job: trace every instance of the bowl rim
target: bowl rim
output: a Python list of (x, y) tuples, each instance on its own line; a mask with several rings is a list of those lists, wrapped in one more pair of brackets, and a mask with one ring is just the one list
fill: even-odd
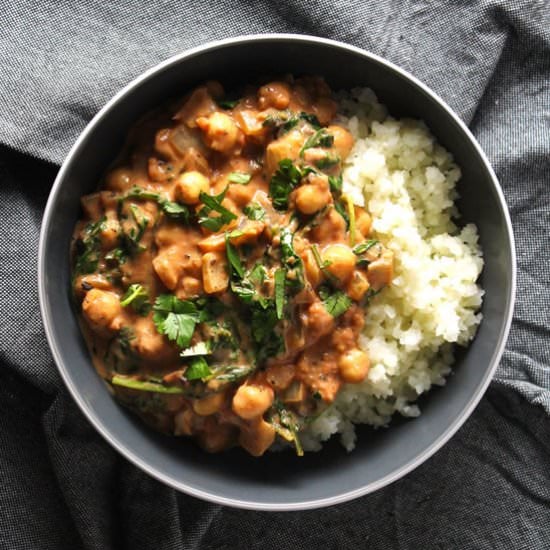
[[(443, 99), (410, 73), (384, 58), (358, 47), (335, 40), (309, 35), (286, 33), (266, 33), (237, 36), (221, 40), (212, 41), (176, 54), (142, 73), (125, 86), (108, 101), (90, 121), (75, 142), (64, 160), (51, 189), (42, 220), (38, 251), (38, 285), (40, 308), (47, 340), (59, 372), (72, 397), (86, 418), (109, 444), (129, 461), (155, 479), (183, 493), (217, 504), (244, 509), (267, 511), (291, 511), (311, 509), (339, 504), (369, 494), (398, 480), (416, 468), (437, 452), (458, 430), (470, 416), (487, 389), (502, 356), (511, 326), (515, 300), (517, 271), (515, 242), (511, 220), (502, 188), (487, 157), (478, 142), (466, 125)], [(53, 217), (53, 207), (61, 190), (61, 185), (69, 166), (78, 154), (82, 144), (97, 125), (126, 94), (167, 67), (208, 51), (236, 44), (250, 44), (259, 41), (271, 41), (322, 44), (360, 55), (385, 66), (411, 82), (443, 109), (465, 135), (481, 159), (489, 175), (504, 218), (512, 263), (511, 283), (505, 308), (505, 321), (502, 326), (496, 346), (483, 379), (460, 413), (439, 437), (421, 453), (399, 468), (376, 481), (353, 490), (322, 498), (290, 503), (268, 503), (222, 496), (210, 491), (197, 488), (185, 481), (170, 477), (122, 444), (99, 419), (92, 408), (87, 405), (80, 396), (80, 391), (73, 382), (51, 329), (52, 323), (48, 310), (48, 299), (45, 286), (46, 250), (46, 236)]]

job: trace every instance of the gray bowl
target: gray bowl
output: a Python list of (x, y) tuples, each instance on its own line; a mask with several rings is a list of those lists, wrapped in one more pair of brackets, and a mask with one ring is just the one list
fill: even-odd
[[(511, 224), (501, 188), (485, 156), (468, 129), (442, 100), (409, 74), (381, 58), (351, 46), (313, 37), (289, 35), (264, 35), (237, 38), (211, 44), (177, 55), (140, 76), (114, 97), (91, 121), (71, 150), (56, 179), (44, 214), (39, 251), (39, 286), (42, 315), (51, 350), (66, 385), (82, 411), (108, 442), (130, 461), (160, 481), (191, 495), (226, 505), (260, 510), (292, 510), (319, 507), (339, 503), (370, 493), (400, 478), (434, 454), (458, 429), (469, 416), (487, 388), (501, 356), (511, 322), (515, 289), (515, 256)], [(462, 221), (477, 223), (486, 263), (481, 282), (486, 292), (482, 311), (484, 318), (474, 342), (458, 359), (455, 370), (446, 387), (430, 392), (421, 402), (423, 414), (413, 421), (395, 420), (389, 429), (376, 431), (360, 427), (357, 449), (348, 455), (335, 441), (328, 444), (323, 451), (296, 458), (292, 452), (272, 453), (257, 460), (236, 449), (221, 455), (208, 455), (188, 440), (164, 437), (148, 429), (113, 400), (94, 370), (78, 326), (70, 298), (69, 247), (73, 227), (80, 214), (79, 197), (94, 190), (100, 176), (118, 152), (128, 129), (140, 116), (169, 97), (181, 95), (205, 79), (218, 79), (226, 84), (246, 82), (259, 75), (275, 75), (289, 72), (324, 75), (333, 89), (370, 86), (393, 115), (423, 118), (440, 142), (453, 153), (464, 174), (459, 186)]]

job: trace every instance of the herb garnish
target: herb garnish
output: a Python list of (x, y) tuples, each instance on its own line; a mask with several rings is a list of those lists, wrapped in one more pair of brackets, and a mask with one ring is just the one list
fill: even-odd
[(231, 235), (226, 232), (225, 235), (225, 240), (226, 254), (233, 271), (238, 277), (242, 279), (244, 275), (245, 269), (242, 263), (238, 252), (235, 246), (231, 244), (229, 239)]
[(340, 162), (340, 157), (336, 155), (327, 154), (326, 156), (314, 162), (315, 166), (317, 166), (320, 170), (330, 168), (336, 165)]
[(121, 306), (126, 307), (131, 306), (138, 313), (143, 316), (147, 315), (151, 308), (151, 304), (149, 302), (149, 298), (147, 290), (140, 284), (135, 283), (129, 286), (126, 292), (120, 299)]
[(363, 254), (378, 243), (379, 241), (375, 239), (372, 239), (368, 240), (358, 244), (352, 249), (353, 253), (359, 256)]
[(266, 212), (264, 208), (257, 202), (253, 202), (243, 208), (243, 212), (248, 218), (253, 221), (260, 221), (265, 218)]
[(333, 193), (337, 195), (341, 193), (343, 184), (343, 179), (341, 174), (338, 176), (331, 176), (333, 175), (328, 176), (329, 183), (332, 194)]
[(319, 294), (327, 311), (335, 318), (340, 316), (348, 310), (352, 303), (352, 299), (343, 292), (339, 290), (332, 292), (326, 287), (321, 287), (319, 290)]
[(167, 336), (170, 341), (175, 341), (178, 346), (186, 348), (190, 343), (197, 323), (201, 320), (199, 311), (197, 307), (193, 302), (180, 300), (173, 295), (167, 294), (163, 294), (158, 296), (153, 307), (154, 313), (153, 320), (158, 332)]
[(316, 129), (321, 127), (320, 123), (316, 115), (308, 113), (302, 111), (296, 115), (289, 112), (276, 115), (269, 115), (262, 124), (265, 127), (280, 128), (280, 132), (283, 133), (288, 132), (298, 124), (301, 119), (308, 123)]
[(228, 181), (232, 183), (240, 184), (245, 185), (249, 183), (251, 179), (251, 174), (240, 172), (231, 172), (228, 176)]
[(274, 277), (275, 293), (275, 301), (277, 318), (280, 320), (283, 318), (283, 313), (285, 301), (285, 288), (286, 270), (282, 268), (276, 270)]
[[(219, 231), (221, 227), (238, 218), (235, 214), (227, 209), (221, 204), (229, 187), (227, 185), (224, 190), (218, 195), (209, 195), (203, 192), (201, 192), (199, 197), (204, 206), (198, 213), (198, 223), (202, 226), (213, 232)], [(216, 217), (209, 216), (212, 211), (219, 213), (220, 215)]]
[(99, 235), (105, 228), (106, 217), (103, 217), (95, 222), (89, 222), (84, 229), (84, 237), (76, 241), (75, 249), (77, 253), (75, 264), (75, 274), (85, 274), (92, 273), (97, 270), (100, 256), (100, 242)]
[(118, 200), (122, 201), (128, 199), (134, 199), (151, 200), (156, 201), (166, 215), (172, 219), (179, 219), (188, 222), (190, 218), (190, 214), (189, 209), (185, 206), (169, 200), (158, 193), (136, 186)]
[(288, 207), (288, 198), (291, 191), (298, 186), (302, 178), (315, 171), (311, 167), (299, 168), (293, 164), (291, 159), (286, 158), (279, 161), (279, 168), (276, 170), (271, 179), (269, 192), (274, 207), (279, 210), (286, 210)]
[(201, 379), (205, 379), (211, 375), (211, 370), (205, 358), (201, 356), (192, 359), (184, 374), (185, 379), (189, 380), (189, 381)]
[(321, 128), (318, 130), (306, 140), (299, 153), (299, 157), (303, 158), (306, 150), (311, 148), (318, 147), (331, 147), (334, 142), (334, 136), (328, 133), (325, 128)]

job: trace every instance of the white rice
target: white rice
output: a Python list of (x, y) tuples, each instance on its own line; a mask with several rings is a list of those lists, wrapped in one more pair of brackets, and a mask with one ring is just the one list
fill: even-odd
[(373, 236), (395, 252), (395, 271), (393, 284), (372, 299), (368, 308), (366, 326), (359, 344), (370, 354), (371, 366), (366, 382), (344, 386), (334, 404), (309, 425), (302, 435), (304, 449), (319, 450), (323, 441), (340, 432), (344, 448), (351, 451), (355, 445), (354, 422), (378, 427), (386, 426), (396, 412), (408, 417), (419, 416), (420, 410), (414, 401), (434, 384), (443, 385), (453, 363), (453, 344), (466, 345), (474, 336), (482, 317), (478, 311), (482, 302), (483, 290), (475, 283), (484, 265), (475, 225), (469, 224), (459, 230), (452, 220), (459, 216), (453, 202), (457, 197), (455, 186), (461, 174), (451, 155), (437, 143), (423, 122), (407, 119), (393, 120), (370, 89), (357, 89), (339, 95), (342, 116), (338, 122), (350, 130), (357, 140), (344, 168), (344, 193), (352, 197), (355, 203), (365, 207), (373, 218)]

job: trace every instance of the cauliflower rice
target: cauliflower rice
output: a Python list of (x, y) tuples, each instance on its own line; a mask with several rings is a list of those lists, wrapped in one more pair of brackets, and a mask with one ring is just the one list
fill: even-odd
[(475, 283), (484, 265), (476, 226), (470, 223), (460, 230), (453, 221), (459, 215), (453, 203), (458, 195), (455, 188), (461, 174), (450, 153), (438, 144), (422, 121), (408, 119), (394, 120), (370, 89), (354, 89), (351, 93), (343, 92), (339, 94), (341, 116), (338, 123), (348, 128), (357, 141), (346, 162), (343, 175), (344, 191), (358, 205), (366, 207), (373, 217), (373, 236), (395, 252), (395, 273), (393, 283), (370, 301), (364, 334), (359, 342), (370, 356), (371, 366), (366, 382), (346, 386), (340, 392), (334, 404), (309, 425), (302, 435), (304, 449), (319, 450), (323, 442), (338, 432), (345, 448), (350, 452), (355, 446), (354, 422), (378, 427), (387, 426), (395, 412), (407, 417), (416, 417), (421, 413), (415, 401), (433, 385), (444, 385), (454, 360), (453, 344), (466, 345), (474, 336), (482, 317), (479, 311), (484, 291)]

